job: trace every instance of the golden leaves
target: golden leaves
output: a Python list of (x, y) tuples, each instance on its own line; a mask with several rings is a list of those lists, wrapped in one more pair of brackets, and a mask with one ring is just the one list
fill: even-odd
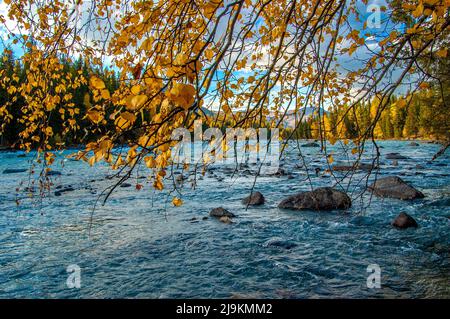
[(438, 57), (443, 58), (447, 57), (448, 51), (447, 49), (441, 49), (437, 51), (436, 54)]
[(183, 203), (184, 202), (180, 199), (176, 197), (173, 197), (172, 202), (173, 205), (177, 207), (182, 205)]
[(167, 95), (170, 101), (172, 101), (175, 105), (180, 106), (185, 109), (188, 109), (193, 103), (195, 99), (196, 90), (193, 85), (175, 82), (170, 90)]
[(332, 155), (330, 154), (328, 156), (327, 154), (327, 158), (330, 165), (331, 164), (334, 162), (334, 159)]
[(89, 120), (96, 124), (99, 124), (103, 119), (103, 114), (97, 110), (93, 109), (92, 109), (88, 111), (86, 115)]
[(104, 81), (97, 77), (96, 76), (92, 76), (89, 81), (89, 84), (93, 89), (102, 90), (106, 88)]
[(148, 97), (147, 96), (143, 94), (141, 94), (137, 95), (131, 96), (127, 99), (126, 104), (126, 108), (129, 110), (135, 110), (139, 109), (148, 101)]
[(119, 117), (115, 120), (115, 124), (119, 129), (124, 130), (128, 128), (133, 125), (136, 120), (136, 115), (130, 112), (122, 112)]

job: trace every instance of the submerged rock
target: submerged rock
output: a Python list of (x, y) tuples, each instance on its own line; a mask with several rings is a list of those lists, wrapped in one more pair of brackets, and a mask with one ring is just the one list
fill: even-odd
[(417, 228), (419, 226), (418, 225), (414, 218), (404, 212), (402, 212), (392, 221), (391, 225), (395, 227), (401, 229), (405, 229), (411, 227)]
[(69, 186), (62, 188), (57, 191), (55, 191), (54, 195), (56, 196), (60, 196), (64, 193), (72, 191), (74, 191), (74, 189), (70, 184)]
[(235, 217), (235, 215), (222, 207), (218, 207), (211, 210), (209, 214), (210, 216), (219, 218), (222, 217)]
[(20, 169), (5, 169), (3, 172), (3, 174), (9, 174), (20, 173), (25, 172), (29, 169), (22, 169), (18, 168)]
[(320, 147), (320, 146), (319, 144), (315, 142), (310, 142), (312, 143), (307, 143), (300, 146), (304, 147)]
[(257, 191), (258, 192), (254, 192), (249, 196), (243, 199), (242, 202), (245, 205), (260, 205), (264, 204), (265, 200), (263, 194)]
[(48, 176), (59, 176), (63, 174), (59, 171), (49, 171), (45, 174)]
[(268, 241), (267, 241), (264, 246), (267, 247), (274, 247), (286, 249), (291, 249), (297, 246), (297, 244), (293, 242), (284, 240), (276, 239), (272, 239)]
[(408, 145), (411, 146), (413, 146), (416, 147), (421, 145), (416, 142), (412, 142)]
[(351, 205), (351, 200), (349, 196), (345, 193), (329, 187), (325, 187), (323, 188), (318, 188), (312, 191), (298, 193), (287, 198), (280, 202), (278, 206), (280, 208), (298, 210), (325, 210), (344, 209), (348, 209)]
[(413, 187), (409, 185), (400, 178), (396, 176), (390, 176), (383, 178), (379, 179), (374, 183), (368, 187), (376, 196), (383, 197), (402, 199), (403, 200), (419, 198), (423, 198), (424, 194), (417, 190)]
[(386, 155), (386, 159), (388, 159), (403, 160), (408, 159), (408, 157), (406, 157), (398, 153), (389, 153), (387, 154)]
[(119, 185), (121, 186), (119, 187), (123, 188), (127, 188), (133, 186), (129, 183), (123, 183)]

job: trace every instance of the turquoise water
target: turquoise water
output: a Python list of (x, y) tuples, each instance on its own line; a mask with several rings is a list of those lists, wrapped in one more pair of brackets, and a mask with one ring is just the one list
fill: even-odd
[[(245, 171), (232, 175), (229, 168), (218, 167), (197, 181), (196, 190), (191, 190), (189, 179), (184, 181), (183, 193), (184, 206), (174, 208), (171, 204), (172, 195), (154, 191), (145, 179), (134, 175), (128, 182), (134, 186), (117, 189), (104, 206), (98, 205), (94, 213), (90, 238), (88, 232), (91, 211), (99, 194), (116, 180), (104, 178), (112, 172), (102, 165), (91, 168), (86, 164), (59, 157), (55, 169), (61, 172), (61, 176), (52, 176), (54, 188), (43, 196), (31, 196), (23, 189), (29, 185), (29, 173), (1, 174), (5, 168), (28, 168), (33, 155), (18, 158), (18, 153), (0, 152), (0, 298), (7, 298), (116, 298), (120, 297), (171, 298), (229, 297), (282, 298), (393, 298), (427, 297), (450, 298), (450, 258), (450, 177), (448, 152), (433, 162), (428, 162), (440, 146), (421, 142), (419, 147), (410, 146), (408, 142), (384, 141), (382, 145), (379, 176), (397, 175), (427, 195), (424, 199), (412, 201), (376, 198), (364, 192), (367, 177), (365, 172), (357, 172), (351, 179), (345, 177), (338, 186), (347, 189), (353, 200), (353, 207), (347, 212), (298, 212), (281, 210), (276, 207), (285, 196), (317, 186), (334, 186), (343, 173), (335, 173), (336, 178), (330, 177), (318, 148), (300, 148), (309, 165), (307, 173), (293, 142), (281, 165), (291, 176), (265, 176), (257, 179), (255, 189), (262, 192), (266, 199), (266, 205), (247, 209), (239, 201), (249, 194), (254, 180), (252, 165)], [(402, 210), (417, 219), (420, 228), (400, 231), (390, 226), (390, 222)], [(213, 219), (201, 220), (211, 209), (220, 205), (238, 215), (228, 226)], [(381, 289), (369, 289), (366, 284), (368, 264), (378, 264), (381, 269)], [(81, 267), (81, 288), (68, 289), (66, 267), (73, 263)], [(384, 154), (398, 152), (408, 157), (396, 166)], [(345, 161), (339, 145), (335, 145), (335, 162)], [(55, 197), (54, 192), (70, 185), (74, 190)], [(371, 158), (372, 152), (369, 148), (364, 156), (367, 163)], [(139, 192), (134, 187), (137, 181), (145, 186)], [(142, 167), (139, 172), (143, 177), (147, 173)], [(322, 169), (316, 177), (315, 167)]]

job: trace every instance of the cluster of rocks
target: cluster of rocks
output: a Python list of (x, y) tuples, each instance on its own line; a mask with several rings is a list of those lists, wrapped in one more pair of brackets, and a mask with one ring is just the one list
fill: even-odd
[[(301, 211), (303, 210), (316, 211), (346, 210), (350, 208), (352, 204), (351, 198), (345, 192), (329, 187), (322, 187), (309, 191), (305, 191), (294, 194), (284, 199), (279, 203), (278, 208)], [(411, 200), (424, 197), (423, 193), (408, 184), (400, 178), (396, 176), (390, 176), (378, 179), (367, 188), (376, 196), (406, 200)], [(403, 229), (411, 227), (419, 227), (414, 218), (402, 211), (391, 224), (398, 229)], [(218, 219), (224, 223), (231, 224), (235, 215), (221, 206), (210, 211), (209, 215)], [(242, 204), (255, 206), (265, 204), (265, 199), (262, 193), (255, 191), (242, 200)]]

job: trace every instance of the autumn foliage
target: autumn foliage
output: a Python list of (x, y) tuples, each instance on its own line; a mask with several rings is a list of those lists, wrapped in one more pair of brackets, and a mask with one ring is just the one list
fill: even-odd
[[(305, 108), (317, 109), (313, 117), (315, 137), (333, 142), (340, 138), (351, 138), (355, 149), (364, 140), (377, 135), (383, 112), (392, 102), (392, 96), (397, 95), (397, 106), (408, 105), (416, 92), (441, 89), (436, 64), (448, 59), (447, 47), (450, 18), (448, 0), (387, 1), (388, 6), (379, 8), (384, 26), (371, 28), (366, 24), (367, 14), (362, 8), (368, 1), (320, 0), (239, 0), (235, 1), (205, 0), (132, 0), (66, 1), (4, 0), (9, 11), (0, 21), (9, 32), (5, 50), (20, 60), (24, 74), (2, 70), (1, 84), (8, 97), (0, 107), (0, 115), (3, 131), (14, 117), (23, 125), (15, 146), (29, 151), (35, 149), (45, 154), (43, 165), (51, 165), (52, 151), (65, 146), (63, 141), (55, 145), (51, 118), (59, 117), (60, 135), (77, 134), (82, 129), (94, 134), (85, 134), (84, 147), (76, 156), (92, 165), (102, 160), (115, 169), (132, 171), (140, 162), (152, 169), (155, 189), (163, 189), (163, 178), (170, 161), (171, 132), (178, 127), (192, 128), (195, 120), (200, 118), (209, 127), (280, 127), (288, 111), (296, 112), (301, 126)], [(364, 128), (351, 135), (340, 134), (346, 118), (352, 117), (357, 126), (358, 108), (362, 105), (371, 105)], [(83, 96), (84, 125), (80, 127), (80, 106), (74, 100), (78, 88), (83, 86), (90, 88)], [(75, 61), (79, 59), (88, 67), (75, 72), (64, 72), (64, 61)], [(98, 70), (118, 73), (116, 85), (112, 86)], [(445, 96), (435, 92), (437, 108), (445, 108)], [(331, 126), (322, 110), (332, 110), (336, 115)], [(128, 145), (113, 154), (112, 149)], [(173, 205), (180, 205), (182, 200), (174, 199)]]

